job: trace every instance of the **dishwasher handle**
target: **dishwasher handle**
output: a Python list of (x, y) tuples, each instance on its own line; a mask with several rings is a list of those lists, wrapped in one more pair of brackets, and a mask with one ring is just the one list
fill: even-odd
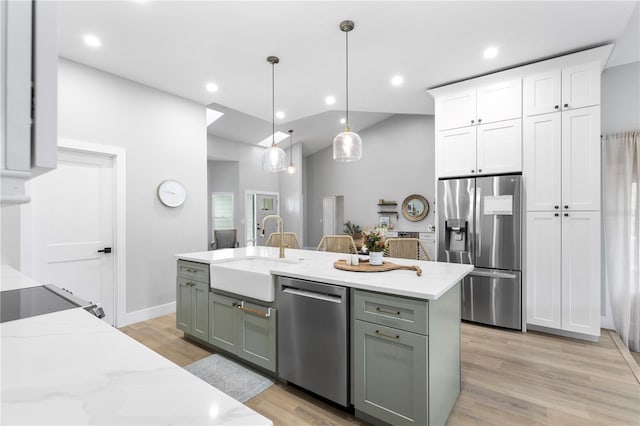
[(334, 296), (315, 292), (304, 290), (299, 289), (291, 287), (287, 287), (283, 286), (283, 293), (315, 299), (339, 304), (342, 303), (342, 298), (338, 296)]

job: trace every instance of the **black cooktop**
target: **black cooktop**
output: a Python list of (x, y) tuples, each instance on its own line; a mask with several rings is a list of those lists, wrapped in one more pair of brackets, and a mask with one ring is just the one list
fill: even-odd
[(0, 292), (0, 323), (21, 319), (44, 314), (66, 310), (79, 307), (77, 305), (48, 289), (43, 286), (34, 287)]

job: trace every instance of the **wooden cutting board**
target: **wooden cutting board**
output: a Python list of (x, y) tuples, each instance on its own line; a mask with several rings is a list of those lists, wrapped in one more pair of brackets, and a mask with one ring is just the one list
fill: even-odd
[(400, 265), (385, 261), (382, 265), (371, 265), (368, 260), (360, 260), (359, 265), (357, 266), (351, 265), (347, 265), (345, 260), (338, 260), (334, 262), (334, 267), (337, 269), (356, 272), (382, 272), (394, 270), (411, 270), (416, 271), (417, 276), (421, 276), (422, 272), (421, 267), (414, 265)]

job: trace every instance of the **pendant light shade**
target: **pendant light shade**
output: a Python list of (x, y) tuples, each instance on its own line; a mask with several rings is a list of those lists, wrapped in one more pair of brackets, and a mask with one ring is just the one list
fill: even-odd
[(333, 142), (333, 159), (337, 161), (348, 162), (361, 160), (362, 156), (362, 141), (360, 137), (357, 133), (351, 131), (349, 127), (348, 96), (349, 92), (348, 85), (348, 33), (354, 29), (355, 25), (353, 21), (344, 21), (340, 23), (340, 30), (345, 33), (346, 43), (346, 99), (345, 130), (336, 136)]
[(289, 130), (290, 140), (290, 154), (289, 152), (290, 158), (290, 163), (286, 170), (288, 174), (295, 174), (296, 170), (296, 168), (293, 164), (292, 159), (293, 154), (292, 147), (292, 136), (293, 130)]
[(287, 168), (286, 161), (286, 153), (276, 145), (275, 140), (275, 85), (274, 72), (275, 64), (279, 63), (279, 58), (274, 56), (270, 56), (266, 59), (272, 66), (272, 145), (263, 152), (262, 159), (262, 167), (264, 171), (273, 172), (278, 172), (283, 171)]

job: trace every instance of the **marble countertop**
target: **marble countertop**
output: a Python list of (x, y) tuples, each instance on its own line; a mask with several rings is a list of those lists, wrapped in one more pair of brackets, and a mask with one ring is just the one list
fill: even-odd
[[(413, 270), (397, 270), (374, 273), (354, 272), (335, 269), (333, 263), (337, 260), (346, 258), (346, 254), (307, 250), (285, 249), (285, 258), (288, 262), (274, 263), (270, 270), (271, 274), (276, 275), (322, 282), (349, 287), (427, 300), (436, 300), (474, 269), (469, 265), (391, 258), (384, 258), (385, 261), (406, 265), (418, 265), (422, 270), (422, 276), (418, 276)], [(225, 249), (202, 252), (179, 254), (175, 256), (180, 259), (212, 264), (253, 257), (278, 258), (278, 248), (268, 247), (245, 247), (247, 248)]]
[[(271, 421), (247, 407), (82, 309), (78, 308), (0, 324), (1, 350), (1, 405), (0, 424), (73, 424), (146, 425), (177, 424), (272, 425)], [(2, 290), (18, 288), (21, 279), (25, 287), (40, 285), (11, 268), (2, 267)]]

